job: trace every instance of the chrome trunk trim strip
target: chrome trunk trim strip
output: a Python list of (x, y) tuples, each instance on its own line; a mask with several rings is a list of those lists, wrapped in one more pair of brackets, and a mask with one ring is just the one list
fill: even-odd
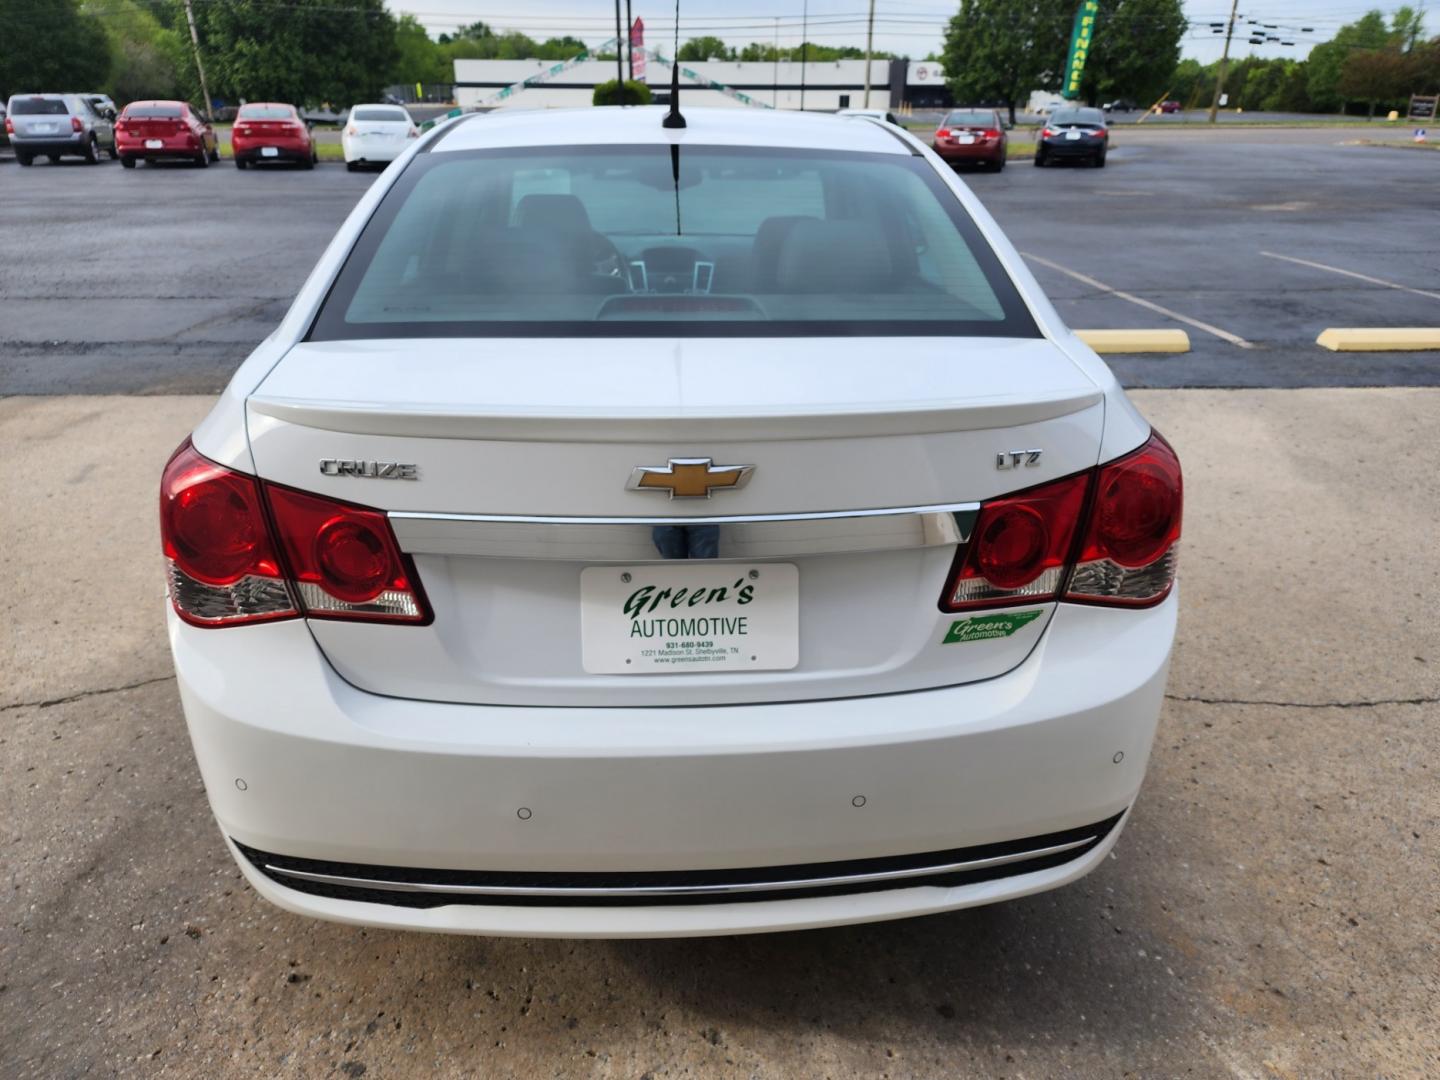
[(408, 553), (591, 562), (609, 561), (630, 563), (676, 558), (667, 551), (702, 552), (679, 557), (732, 559), (786, 558), (816, 555), (953, 546), (968, 541), (981, 504), (972, 502), (919, 507), (760, 515), (604, 517), (463, 514), (392, 511), (388, 515), (402, 549)]

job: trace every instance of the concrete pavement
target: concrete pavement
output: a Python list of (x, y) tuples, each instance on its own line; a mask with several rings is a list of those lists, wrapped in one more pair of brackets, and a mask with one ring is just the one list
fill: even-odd
[(261, 901), (238, 878), (210, 818), (183, 728), (165, 647), (154, 492), (163, 460), (209, 405), (204, 397), (0, 399), (0, 493), (8, 555), (7, 619), (0, 651), (0, 850), (5, 851), (0, 927), (0, 1073), (15, 1078), (94, 1075), (615, 1077), (728, 1076), (1425, 1076), (1440, 1070), (1440, 925), (1434, 868), (1440, 863), (1440, 755), (1433, 740), (1440, 692), (1433, 523), (1440, 518), (1440, 390), (1142, 391), (1136, 400), (1177, 447), (1188, 470), (1181, 635), (1147, 786), (1112, 861), (1077, 886), (1014, 903), (915, 921), (800, 934), (668, 942), (579, 942), (465, 939), (368, 931), (293, 918)]

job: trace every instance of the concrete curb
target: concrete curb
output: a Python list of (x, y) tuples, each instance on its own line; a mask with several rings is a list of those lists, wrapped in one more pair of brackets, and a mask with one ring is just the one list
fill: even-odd
[(1409, 351), (1440, 350), (1440, 327), (1426, 328), (1421, 327), (1401, 328), (1328, 328), (1317, 337), (1317, 344), (1332, 351)]
[(1107, 354), (1154, 353), (1186, 353), (1190, 351), (1190, 340), (1186, 331), (1175, 329), (1150, 329), (1146, 330), (1074, 330), (1075, 334), (1097, 353)]

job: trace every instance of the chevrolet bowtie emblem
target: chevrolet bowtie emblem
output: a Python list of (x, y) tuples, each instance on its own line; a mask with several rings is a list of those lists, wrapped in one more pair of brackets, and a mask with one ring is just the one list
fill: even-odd
[(628, 490), (667, 492), (670, 498), (709, 498), (714, 490), (735, 490), (745, 486), (753, 470), (753, 465), (715, 465), (710, 458), (669, 459), (668, 465), (663, 467), (635, 467), (627, 485)]

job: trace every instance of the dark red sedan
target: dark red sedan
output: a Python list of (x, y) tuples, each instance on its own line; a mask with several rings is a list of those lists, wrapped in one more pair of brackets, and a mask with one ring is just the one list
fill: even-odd
[(1007, 137), (1001, 116), (994, 109), (958, 109), (949, 113), (936, 131), (932, 143), (934, 151), (950, 165), (979, 164), (999, 171), (1004, 168), (1007, 155)]
[(318, 160), (313, 134), (295, 107), (289, 104), (252, 102), (241, 106), (236, 116), (231, 133), (232, 152), (237, 168), (243, 169), (251, 164), (282, 161), (297, 163), (303, 168), (312, 169)]
[(202, 167), (219, 160), (218, 142), (212, 126), (197, 115), (188, 103), (181, 101), (152, 100), (132, 102), (124, 108), (115, 125), (115, 144), (122, 166), (133, 169), (138, 159), (150, 164), (162, 159), (189, 160)]

